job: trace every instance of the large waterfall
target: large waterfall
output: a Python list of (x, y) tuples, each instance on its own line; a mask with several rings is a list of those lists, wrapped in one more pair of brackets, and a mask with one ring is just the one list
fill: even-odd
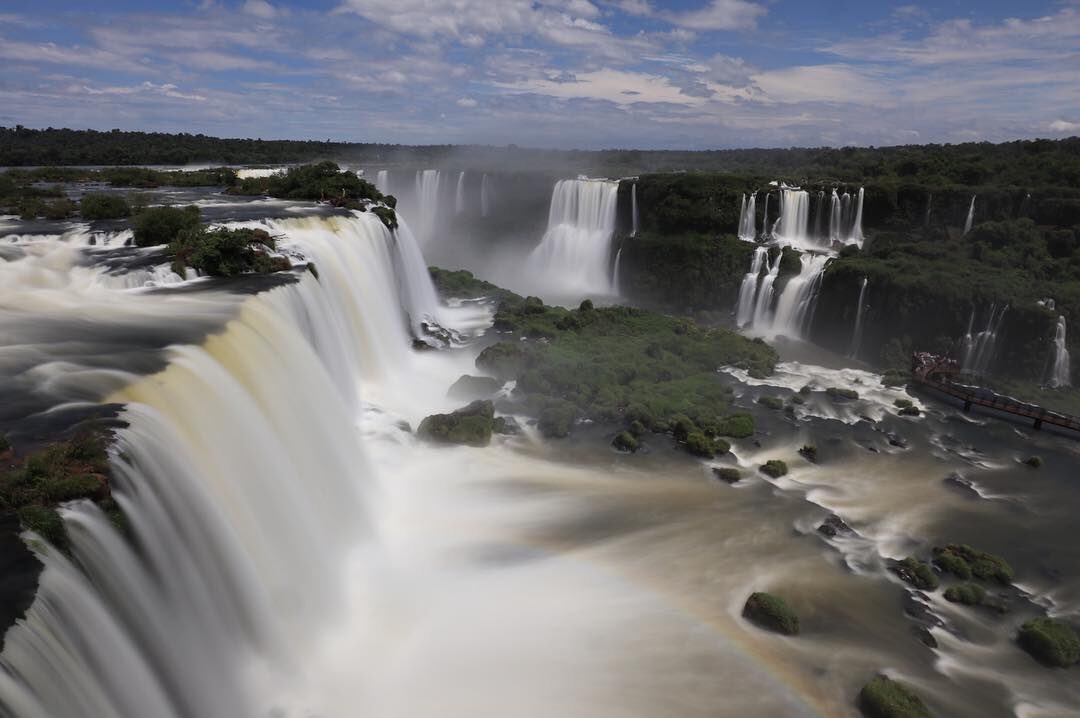
[(611, 241), (615, 229), (618, 188), (618, 181), (582, 179), (557, 181), (553, 191), (549, 212), (548, 227), (540, 243), (527, 259), (527, 270), (534, 278), (537, 289), (550, 293), (569, 295), (611, 293)]
[(805, 253), (800, 256), (801, 266), (800, 273), (788, 280), (777, 302), (772, 328), (773, 333), (796, 339), (801, 339), (812, 317), (812, 308), (820, 286), (821, 278), (827, 264), (832, 259), (829, 255)]
[(1058, 388), (1071, 386), (1071, 365), (1069, 352), (1067, 348), (1066, 320), (1064, 316), (1059, 316), (1056, 326), (1055, 335), (1053, 342), (1053, 360), (1049, 383), (1051, 387)]
[(974, 333), (975, 317), (974, 309), (970, 316), (967, 330), (963, 339), (962, 346), (963, 350), (961, 364), (964, 373), (976, 376), (984, 376), (988, 374), (994, 358), (1000, 328), (1009, 307), (1006, 303), (999, 311), (996, 305), (991, 307), (985, 327), (982, 331)]
[(741, 284), (736, 311), (736, 320), (737, 326), (742, 327), (750, 323), (754, 317), (755, 301), (761, 272), (768, 258), (768, 247), (760, 246), (755, 249), (752, 259), (750, 270), (744, 277)]
[(417, 235), (420, 242), (426, 244), (432, 240), (437, 230), (437, 225), (440, 214), (440, 196), (441, 174), (440, 170), (429, 169), (416, 172), (415, 187), (416, 206), (413, 215)]
[(745, 241), (754, 241), (757, 235), (756, 228), (756, 200), (757, 192), (748, 195), (743, 195), (741, 203), (738, 231), (739, 238)]
[(868, 278), (864, 277), (861, 283), (856, 308), (856, 315), (852, 338), (848, 353), (848, 358), (857, 358), (861, 347), (862, 342), (865, 306), (865, 296), (868, 283)]
[(390, 194), (389, 187), (389, 177), (388, 170), (383, 169), (377, 171), (375, 183), (376, 189), (381, 193), (386, 194)]
[(808, 192), (795, 188), (782, 188), (780, 195), (780, 212), (777, 226), (774, 235), (776, 241), (782, 244), (799, 247), (803, 247), (811, 243), (808, 235), (810, 202)]

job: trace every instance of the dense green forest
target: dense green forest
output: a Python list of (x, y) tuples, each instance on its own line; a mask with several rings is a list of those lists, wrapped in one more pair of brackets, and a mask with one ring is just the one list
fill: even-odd
[(436, 145), (414, 147), (399, 145), (313, 141), (214, 138), (205, 135), (59, 129), (36, 130), (19, 126), (0, 129), (0, 166), (180, 164), (197, 163), (249, 164), (297, 163), (319, 159), (375, 164), (420, 164), (443, 167), (558, 169), (614, 176), (685, 170), (707, 170), (767, 176), (798, 182), (805, 178), (854, 182), (908, 182), (923, 185), (986, 185), (1039, 187), (1080, 185), (1080, 139), (1015, 141), (1001, 144), (982, 143), (856, 148), (739, 149), (702, 151), (636, 150), (568, 151), (502, 147)]

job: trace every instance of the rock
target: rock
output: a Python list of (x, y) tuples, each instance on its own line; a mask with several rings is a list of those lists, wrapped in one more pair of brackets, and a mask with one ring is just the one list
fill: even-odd
[(488, 445), (493, 430), (494, 418), (494, 407), (491, 401), (475, 401), (470, 404), (449, 414), (437, 414), (426, 417), (421, 423), (416, 434), (424, 439), (438, 443), (459, 444), (482, 447)]
[(502, 382), (492, 377), (466, 375), (461, 376), (449, 389), (446, 395), (450, 398), (466, 401), (492, 398), (502, 386)]
[(938, 578), (929, 564), (919, 561), (913, 557), (908, 557), (902, 561), (889, 561), (888, 568), (902, 580), (922, 590), (935, 590), (939, 584)]
[(770, 460), (759, 467), (759, 471), (773, 478), (778, 478), (787, 474), (788, 470), (786, 463), (781, 460)]
[(760, 627), (786, 635), (798, 635), (800, 628), (798, 618), (783, 600), (771, 594), (762, 592), (754, 592), (746, 601), (743, 611), (743, 616)]
[(903, 685), (883, 675), (878, 675), (861, 689), (857, 702), (859, 709), (866, 718), (932, 718), (929, 710), (919, 697)]
[(1040, 456), (1033, 455), (1021, 462), (1031, 468), (1040, 468), (1043, 462)]
[(922, 644), (930, 648), (934, 649), (938, 648), (938, 642), (932, 633), (924, 626), (921, 625), (911, 626), (911, 631)]
[(739, 469), (730, 467), (713, 467), (712, 470), (714, 477), (729, 484), (733, 484), (739, 482), (743, 476)]
[(908, 447), (907, 441), (900, 436), (894, 433), (890, 433), (887, 435), (889, 444), (892, 446), (905, 449)]
[(981, 498), (971, 481), (967, 480), (957, 473), (953, 473), (942, 480), (946, 485), (957, 490), (965, 495), (975, 498)]
[(805, 445), (801, 448), (800, 448), (798, 453), (811, 463), (817, 463), (818, 451), (816, 446), (810, 445)]
[(1041, 617), (1026, 621), (1019, 630), (1018, 639), (1020, 646), (1037, 660), (1049, 666), (1067, 668), (1080, 662), (1080, 638), (1071, 626), (1057, 619)]
[(859, 536), (857, 532), (844, 522), (842, 518), (835, 514), (832, 514), (824, 520), (822, 524), (817, 528), (818, 532), (830, 538), (843, 537), (854, 537)]
[(438, 349), (438, 347), (420, 338), (414, 338), (412, 341), (412, 349), (419, 351), (429, 351)]
[(412, 428), (409, 422), (401, 420), (396, 423), (397, 428), (406, 433), (412, 433)]
[(493, 432), (502, 435), (517, 435), (522, 432), (522, 428), (515, 418), (510, 416), (496, 417), (493, 421)]
[(930, 610), (926, 604), (919, 600), (917, 592), (905, 591), (904, 602), (904, 613), (909, 616), (925, 627), (945, 627), (944, 621)]

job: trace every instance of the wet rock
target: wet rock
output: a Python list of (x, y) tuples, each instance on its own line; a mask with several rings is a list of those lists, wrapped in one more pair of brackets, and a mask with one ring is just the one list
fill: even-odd
[(980, 605), (996, 613), (1003, 615), (1012, 611), (1012, 604), (1010, 600), (1001, 594), (995, 595), (987, 594), (981, 600)]
[(502, 386), (502, 382), (492, 377), (476, 376), (464, 374), (449, 389), (446, 395), (450, 398), (466, 401), (492, 398)]
[(786, 635), (797, 635), (800, 629), (799, 620), (797, 616), (782, 599), (771, 594), (762, 592), (754, 592), (746, 601), (743, 611), (743, 616), (760, 627)]
[(515, 418), (510, 416), (496, 417), (493, 421), (493, 432), (502, 435), (517, 435), (522, 432), (522, 428)]
[(822, 524), (817, 528), (818, 532), (830, 538), (843, 537), (855, 537), (859, 534), (848, 525), (844, 521), (840, 516), (833, 514), (824, 520)]
[(887, 434), (889, 444), (892, 446), (905, 449), (908, 447), (908, 442), (900, 436), (894, 433)]
[(943, 483), (947, 486), (963, 494), (972, 498), (981, 498), (978, 492), (974, 487), (973, 483), (963, 477), (958, 473), (954, 472), (943, 479)]
[(913, 557), (908, 557), (902, 561), (888, 560), (888, 569), (895, 574), (902, 580), (921, 590), (935, 590), (939, 584), (939, 580), (930, 565), (919, 561)]
[(932, 633), (924, 626), (921, 625), (911, 626), (911, 633), (924, 645), (930, 648), (934, 649), (938, 648), (938, 642)]
[(903, 607), (905, 614), (912, 618), (921, 625), (926, 628), (937, 627), (944, 627), (945, 624), (943, 620), (930, 610), (928, 606), (917, 598), (918, 592), (905, 591)]
[(418, 427), (417, 435), (421, 438), (438, 443), (455, 444), (463, 444), (480, 447), (487, 446), (490, 441), (494, 422), (494, 408), (491, 401), (476, 401), (449, 414), (437, 414), (426, 417)]

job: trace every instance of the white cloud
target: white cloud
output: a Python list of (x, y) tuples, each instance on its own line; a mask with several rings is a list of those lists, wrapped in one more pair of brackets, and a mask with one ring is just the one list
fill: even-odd
[(872, 105), (889, 100), (889, 92), (874, 71), (856, 68), (840, 64), (829, 65), (801, 66), (758, 72), (752, 76), (753, 83), (762, 90), (768, 100), (787, 103), (810, 102), (827, 102)]
[(759, 19), (768, 12), (764, 6), (745, 0), (710, 0), (706, 6), (696, 10), (681, 12), (661, 12), (661, 17), (677, 25), (698, 30), (731, 30), (754, 27)]
[(567, 79), (543, 79), (539, 78), (510, 83), (495, 83), (499, 87), (509, 92), (538, 94), (563, 99), (583, 99), (605, 101), (624, 107), (641, 103), (664, 103), (689, 106), (699, 106), (706, 102), (705, 98), (687, 94), (664, 76), (604, 68), (593, 72), (577, 73)]
[(462, 97), (457, 100), (456, 103), (459, 106), (465, 108), (474, 108), (478, 106), (478, 103), (475, 99), (467, 97)]
[(1049, 131), (1056, 133), (1073, 133), (1080, 132), (1080, 122), (1072, 122), (1060, 119), (1050, 123), (1048, 127)]
[(93, 87), (86, 85), (73, 85), (68, 87), (69, 92), (93, 95), (114, 95), (123, 96), (127, 95), (148, 94), (158, 95), (170, 98), (201, 102), (207, 100), (205, 96), (197, 94), (181, 92), (175, 84), (156, 84), (145, 80), (143, 83), (131, 86), (113, 86)]
[(279, 10), (272, 5), (266, 0), (245, 0), (244, 4), (242, 8), (243, 12), (251, 15), (265, 19), (271, 19), (278, 15)]

